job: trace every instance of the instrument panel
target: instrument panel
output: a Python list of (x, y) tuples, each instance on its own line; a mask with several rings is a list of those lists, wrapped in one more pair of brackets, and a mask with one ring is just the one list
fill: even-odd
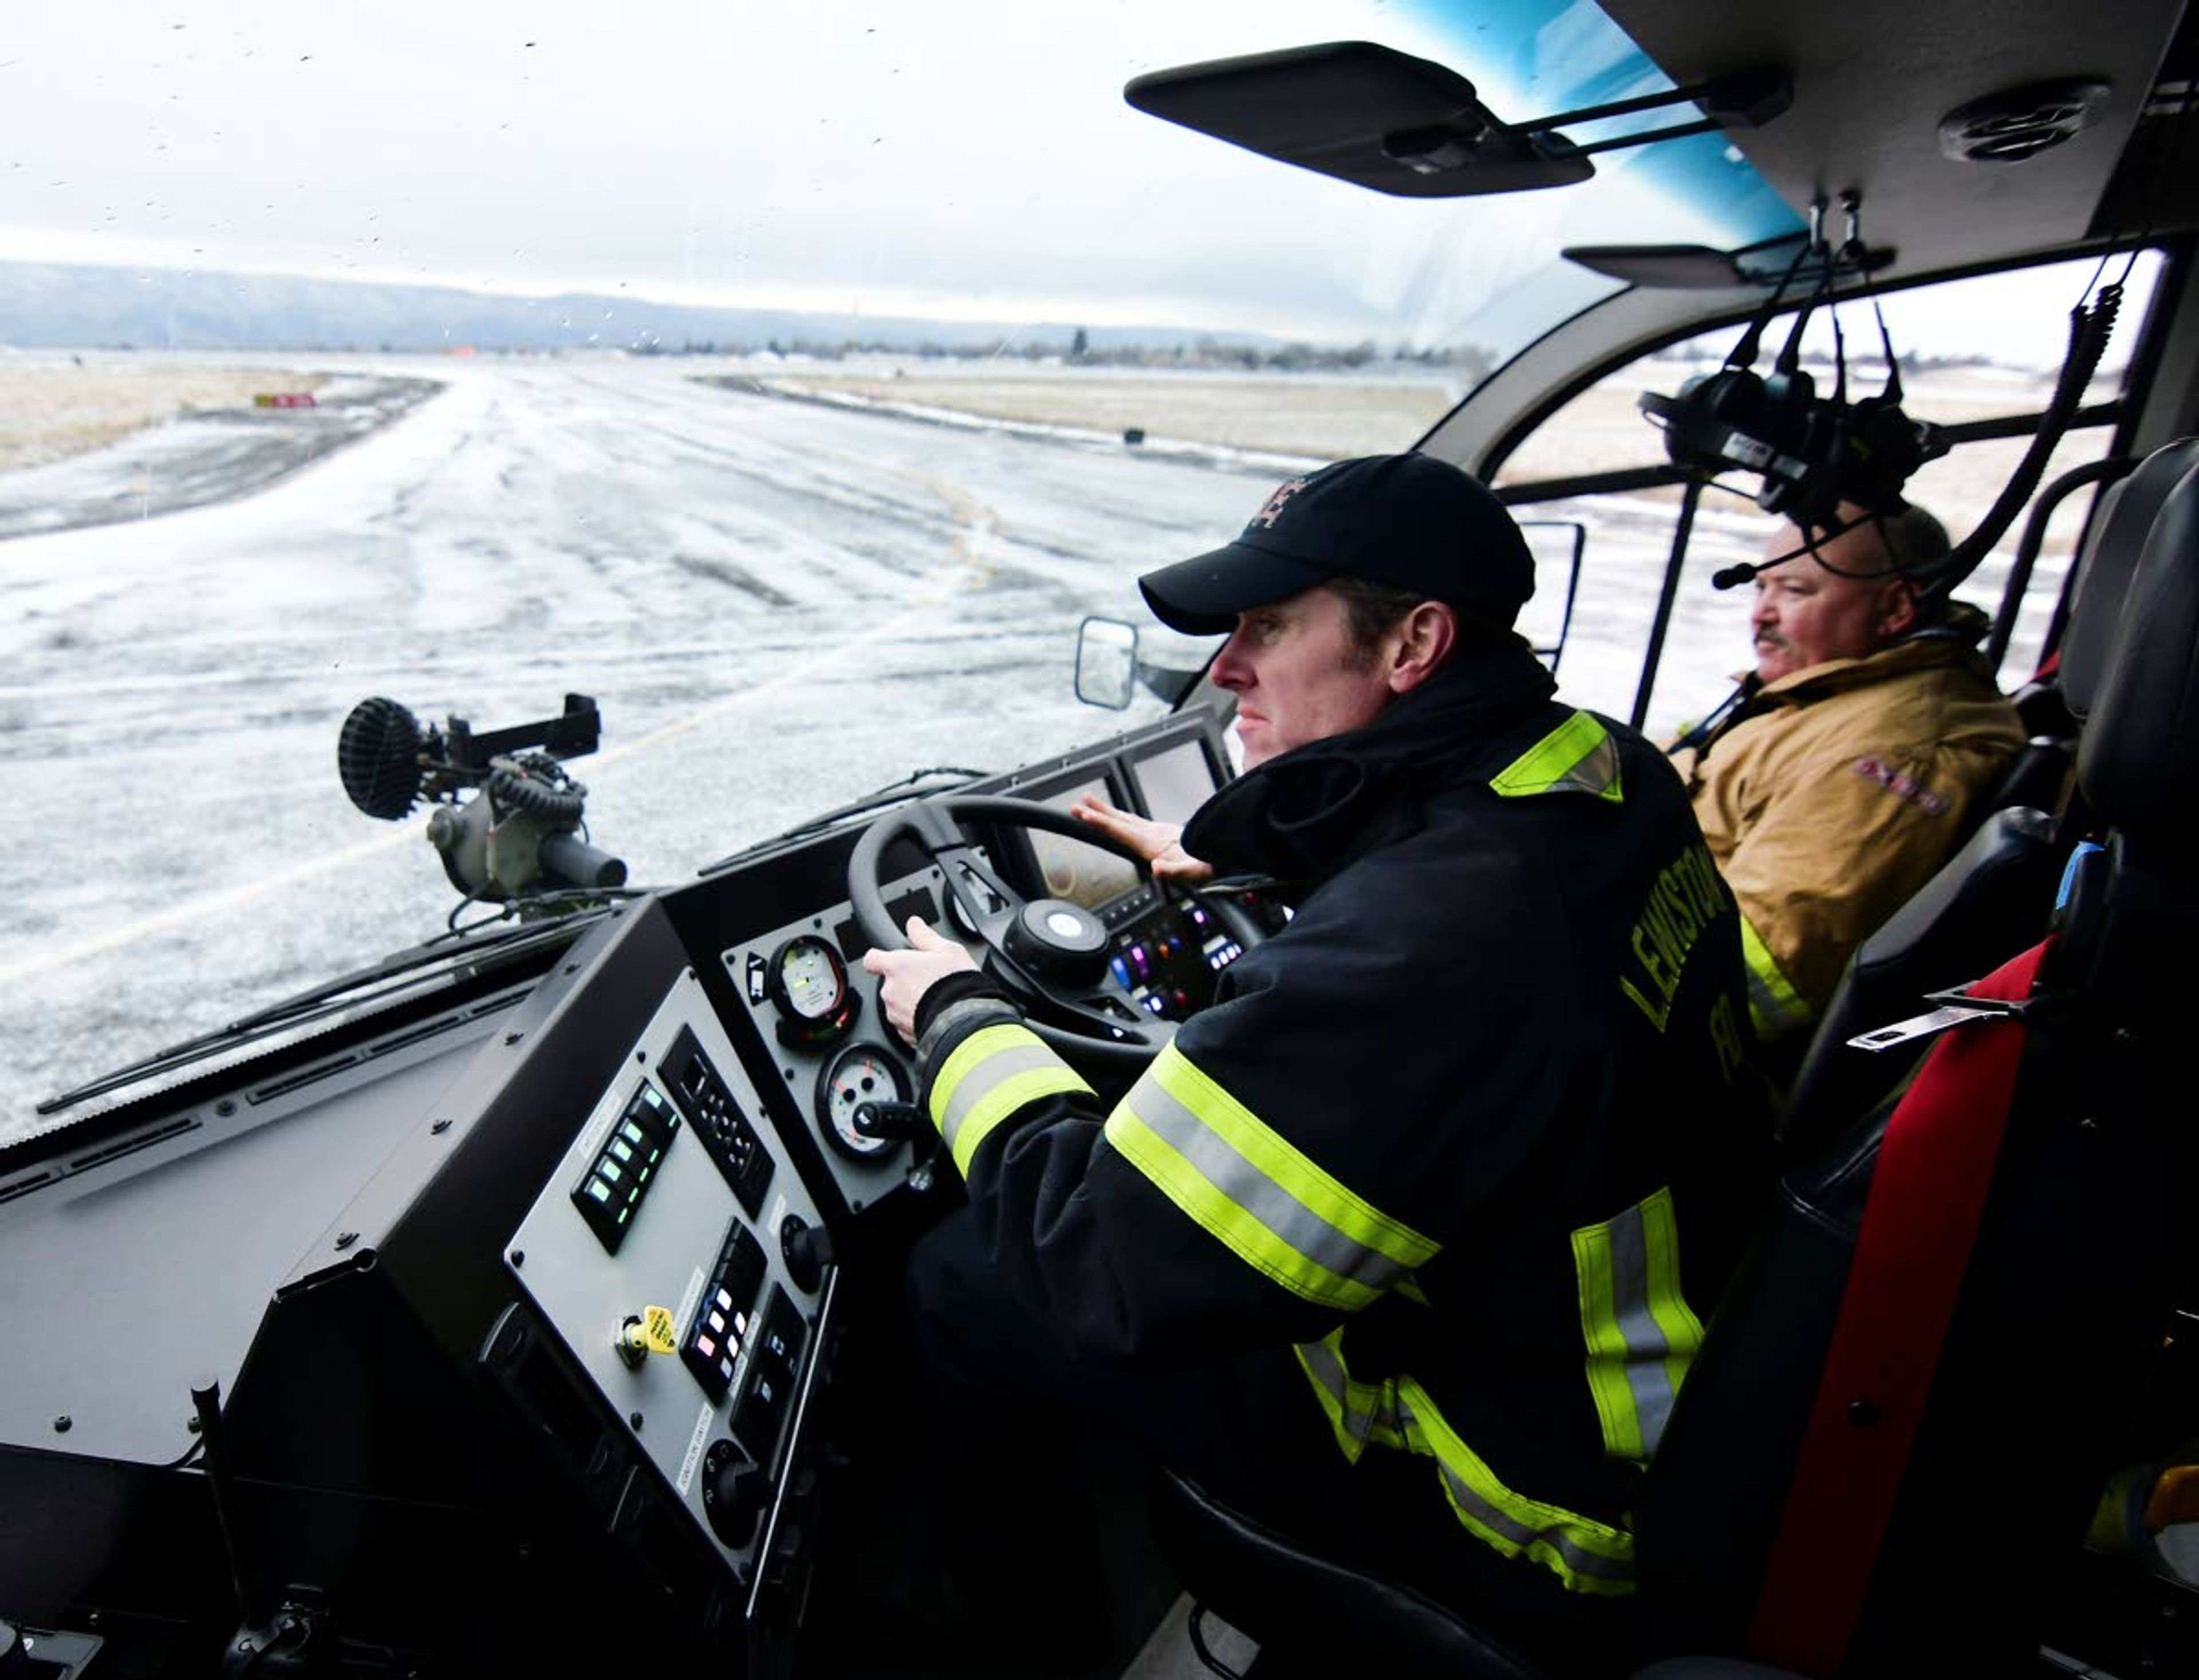
[[(869, 1333), (899, 1307), (892, 1258), (920, 1228), (938, 1140), (919, 1111), (913, 1058), (886, 1025), (846, 896), (855, 826), (808, 831), (535, 939), (470, 953), (241, 1059), (194, 1067), (9, 1164), (0, 1232), (24, 1277), (126, 1279), (71, 1304), (98, 1329), (70, 1359), (4, 1363), (9, 1432), (0, 1496), (71, 1511), (68, 1533), (38, 1526), (0, 1545), (17, 1612), (57, 1630), (117, 1579), (165, 1579), (175, 1556), (216, 1555), (223, 1541), (203, 1501), (164, 1502), (203, 1391), (219, 1409), (221, 1472), (254, 1490), (254, 1537), (270, 1579), (315, 1583), (346, 1629), (394, 1649), (440, 1650), (488, 1603), (533, 1639), (510, 1672), (620, 1660), (633, 1625), (712, 1671), (782, 1674), (825, 1549), (818, 1543), (835, 1432), (867, 1428), (905, 1398), (846, 1380), (889, 1337)], [(969, 790), (1053, 799), (1094, 782), (1130, 808), (1165, 815), (1172, 776), (1192, 795), (1220, 778), (1218, 726), (1198, 713)], [(1207, 955), (1162, 928), (1187, 912), (1140, 886), (1096, 895), (1123, 971)], [(962, 936), (941, 873), (911, 842), (888, 854), (887, 908)], [(1039, 897), (1047, 874), (1016, 831), (976, 836), (1004, 883)], [(229, 1636), (238, 1607), (223, 1592), (189, 1608), (194, 1635)], [(626, 1608), (574, 1621), (534, 1615), (541, 1603), (603, 1605), (621, 1593)]]
[[(788, 1105), (801, 1117), (849, 1212), (859, 1212), (901, 1184), (934, 1141), (930, 1125), (918, 1109), (914, 1058), (886, 1024), (875, 979), (860, 966), (868, 946), (845, 900), (726, 948), (720, 957), (785, 1087)], [(891, 884), (884, 896), (897, 925), (913, 915), (951, 932), (939, 870), (930, 867)]]
[(625, 1059), (623, 1073), (599, 1096), (506, 1247), (506, 1266), (613, 1414), (626, 1421), (634, 1454), (650, 1461), (700, 1534), (752, 1590), (778, 1520), (782, 1490), (809, 1396), (834, 1280), (822, 1215), (766, 1119), (760, 1097), (694, 975), (679, 977)]

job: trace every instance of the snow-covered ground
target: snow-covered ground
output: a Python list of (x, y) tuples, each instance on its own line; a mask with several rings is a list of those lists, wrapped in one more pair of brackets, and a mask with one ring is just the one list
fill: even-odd
[[(552, 716), (569, 691), (594, 696), (605, 720), (603, 750), (576, 762), (596, 843), (627, 860), (634, 883), (672, 883), (731, 850), (927, 765), (1007, 769), (1158, 714), (1149, 699), (1125, 717), (1080, 705), (1069, 680), (1077, 621), (1096, 612), (1145, 622), (1135, 575), (1230, 537), (1273, 486), (1274, 462), (1173, 459), (1132, 448), (837, 410), (698, 382), (674, 360), (362, 359), (327, 365), (376, 378), (431, 377), (445, 388), (370, 437), (242, 498), (157, 517), (0, 540), (0, 794), (16, 854), (0, 936), (0, 1139), (31, 1128), (41, 1098), (439, 930), (456, 899), (415, 820), (383, 825), (351, 807), (335, 774), (338, 727), (359, 699), (386, 694), (435, 724), (455, 714), (485, 729)], [(1669, 534), (1669, 512), (1600, 504), (1560, 683), (1576, 701), (1627, 715)], [(1746, 591), (1711, 592), (1707, 570), (1753, 551), (1764, 522), (1706, 509), (1700, 558), (1678, 601), (1652, 729), (1709, 704), (1746, 656)], [(135, 440), (68, 464), (87, 497), (183, 467)], [(0, 514), (41, 486), (0, 475)]]

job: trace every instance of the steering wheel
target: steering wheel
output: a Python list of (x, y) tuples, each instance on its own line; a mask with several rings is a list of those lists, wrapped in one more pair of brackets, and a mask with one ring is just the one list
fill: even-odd
[(1176, 1027), (1138, 1006), (1110, 970), (1110, 931), (1100, 917), (1074, 902), (1053, 898), (1027, 899), (1003, 880), (981, 855), (966, 826), (976, 822), (1042, 831), (1072, 837), (1129, 860), (1169, 900), (1199, 902), (1246, 949), (1265, 938), (1265, 930), (1239, 906), (1154, 878), (1146, 860), (1129, 846), (1061, 810), (1034, 801), (1001, 796), (946, 796), (907, 805), (878, 818), (861, 837), (849, 860), (849, 895), (856, 923), (872, 946), (888, 950), (908, 949), (909, 942), (884, 907), (881, 875), (884, 855), (894, 841), (907, 835), (936, 864), (965, 925), (986, 947), (985, 966), (1016, 995), (1041, 1012), (1027, 1023), (1041, 1040), (1058, 1051), (1111, 1068), (1138, 1070), (1169, 1041)]

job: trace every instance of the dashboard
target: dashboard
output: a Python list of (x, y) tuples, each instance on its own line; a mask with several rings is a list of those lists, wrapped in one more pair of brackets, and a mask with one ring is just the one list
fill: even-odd
[[(919, 1109), (913, 1053), (888, 1028), (845, 879), (855, 831), (847, 831), (759, 859), (662, 901), (696, 963), (677, 979), (621, 1060), (626, 1074), (602, 1089), (512, 1240), (528, 1263), (511, 1273), (614, 1416), (671, 1415), (672, 1428), (633, 1432), (639, 1459), (686, 1529), (706, 1544), (750, 1617), (803, 1565), (796, 1537), (812, 1526), (802, 1508), (811, 1415), (833, 1342), (837, 1249), (890, 1202), (939, 1192), (936, 1134)], [(1176, 1020), (1204, 1006), (1241, 946), (1198, 901), (1160, 895), (1121, 856), (1066, 836), (1018, 827), (971, 835), (999, 880), (1027, 899), (1060, 898), (1094, 913), (1108, 930), (1110, 968), (1136, 1007)], [(1140, 814), (1180, 824), (1222, 784), (1226, 759), (1211, 718), (1201, 712), (963, 790), (1026, 797), (1064, 812), (1088, 792)], [(905, 841), (888, 852), (882, 896), (896, 926), (917, 915), (948, 934), (971, 938), (940, 865)]]
[[(528, 1603), (618, 1595), (728, 1672), (774, 1671), (816, 1568), (828, 1416), (872, 1403), (835, 1380), (846, 1345), (891, 1291), (894, 1246), (953, 1186), (916, 1100), (913, 1058), (886, 1025), (847, 888), (859, 825), (789, 837), (680, 886), (603, 912), (509, 965), (464, 961), (271, 1048), (176, 1079), (52, 1137), (0, 1152), (0, 1269), (20, 1292), (70, 1314), (74, 1357), (0, 1365), (0, 1504), (72, 1508), (77, 1551), (0, 1536), (0, 1603), (21, 1620), (63, 1632), (94, 1578), (129, 1578), (114, 1560), (216, 1551), (202, 1508), (149, 1521), (163, 1469), (201, 1452), (187, 1398), (216, 1379), (225, 1470), (266, 1491), (256, 1522), (271, 1578), (315, 1581), (362, 1637), (432, 1648), (502, 1590)], [(997, 879), (1024, 896), (1073, 902), (1105, 925), (1108, 967), (1135, 1008), (1178, 1020), (1205, 1003), (1240, 944), (1199, 901), (1161, 895), (1104, 849), (1037, 830), (972, 833)], [(1181, 823), (1228, 774), (1216, 720), (1195, 711), (965, 790), (1068, 807), (1084, 793)], [(967, 940), (939, 863), (904, 838), (884, 853), (882, 895), (897, 923), (912, 913)], [(527, 1574), (502, 1586), (481, 1560), (523, 1529)], [(563, 1660), (588, 1646), (569, 1626), (527, 1661)], [(208, 1629), (234, 1630), (233, 1604), (203, 1607)]]
[[(875, 980), (860, 966), (866, 946), (841, 879), (830, 901), (727, 945), (717, 955), (726, 981), (755, 1027), (777, 1107), (810, 1135), (844, 1212), (859, 1213), (920, 1170), (933, 1134), (912, 1105), (917, 1095), (913, 1056), (886, 1026)], [(1242, 954), (1242, 943), (1206, 906), (1158, 892), (1127, 859), (1096, 845), (1040, 830), (1011, 829), (982, 836), (985, 859), (1003, 881), (1028, 899), (1059, 898), (1094, 913), (1108, 930), (1108, 969), (1139, 1009), (1178, 1021), (1211, 1001), (1219, 972)], [(1011, 794), (1065, 812), (1088, 792), (1140, 814), (1180, 824), (1221, 785), (1226, 758), (1207, 714), (1197, 713), (1078, 755), (977, 784), (967, 792)], [(896, 927), (913, 914), (977, 948), (949, 884), (912, 852), (882, 894)]]

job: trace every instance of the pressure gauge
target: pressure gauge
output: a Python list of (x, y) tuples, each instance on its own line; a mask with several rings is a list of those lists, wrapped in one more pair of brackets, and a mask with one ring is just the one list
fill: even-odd
[(777, 1035), (789, 1047), (814, 1047), (835, 1041), (849, 1030), (860, 1012), (861, 998), (850, 983), (846, 963), (835, 946), (819, 936), (806, 933), (785, 941), (768, 961), (767, 994), (780, 1012)]
[(877, 1044), (857, 1043), (843, 1049), (820, 1075), (816, 1096), (817, 1121), (827, 1144), (851, 1159), (871, 1161), (894, 1151), (900, 1142), (898, 1136), (871, 1136), (855, 1127), (855, 1115), (867, 1105), (906, 1105), (908, 1100), (908, 1083), (897, 1059)]

